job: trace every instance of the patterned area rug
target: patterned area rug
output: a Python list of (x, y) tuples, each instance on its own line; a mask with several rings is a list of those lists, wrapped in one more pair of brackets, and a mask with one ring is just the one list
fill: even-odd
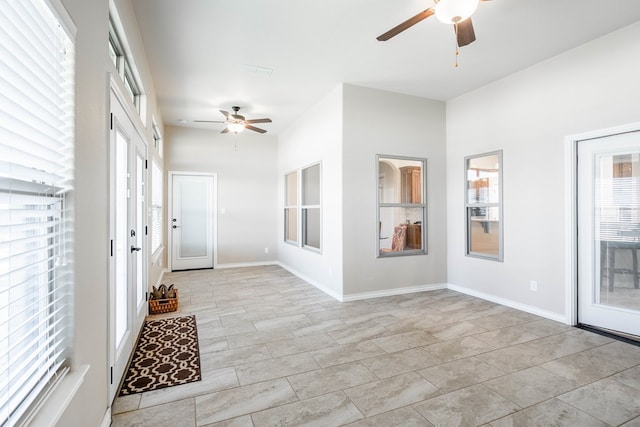
[(201, 369), (195, 316), (180, 317), (149, 320), (145, 322), (141, 335), (126, 375), (120, 392), (121, 396), (143, 392), (201, 380)]

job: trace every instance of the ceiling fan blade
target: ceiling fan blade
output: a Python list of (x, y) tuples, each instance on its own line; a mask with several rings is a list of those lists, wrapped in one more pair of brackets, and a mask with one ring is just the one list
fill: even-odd
[(230, 113), (227, 113), (229, 112), (223, 110), (219, 110), (221, 114), (222, 113), (228, 120), (230, 117)]
[(229, 128), (227, 127), (226, 127), (220, 132), (223, 133), (227, 133), (229, 132)]
[(255, 127), (248, 124), (244, 126), (246, 127), (245, 128), (253, 131), (261, 133), (265, 133), (267, 132), (266, 130)]
[(435, 13), (434, 8), (429, 8), (419, 13), (411, 18), (400, 24), (383, 34), (377, 37), (377, 40), (381, 41), (385, 41), (395, 36), (416, 24), (421, 21), (429, 17)]
[(454, 25), (454, 29), (456, 32), (458, 46), (462, 47), (467, 45), (475, 41), (476, 39), (472, 23), (470, 16), (469, 18)]
[(257, 119), (245, 120), (245, 123), (249, 124), (262, 123), (270, 123), (273, 121), (269, 118), (263, 118), (261, 119)]
[(224, 121), (218, 121), (202, 120), (194, 120), (194, 122), (205, 123), (227, 123)]

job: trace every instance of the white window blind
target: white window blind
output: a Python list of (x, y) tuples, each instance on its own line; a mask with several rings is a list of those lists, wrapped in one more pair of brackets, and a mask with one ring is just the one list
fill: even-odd
[(11, 426), (22, 423), (47, 392), (66, 373), (71, 342), (72, 259), (72, 220), (65, 198), (72, 187), (74, 130), (74, 30), (66, 24), (71, 21), (62, 14), (58, 3), (54, 6), (43, 0), (1, 0), (0, 5), (0, 424)]
[(152, 242), (152, 248), (151, 253), (153, 254), (161, 246), (162, 240), (162, 220), (163, 198), (163, 188), (162, 171), (155, 161), (152, 161)]

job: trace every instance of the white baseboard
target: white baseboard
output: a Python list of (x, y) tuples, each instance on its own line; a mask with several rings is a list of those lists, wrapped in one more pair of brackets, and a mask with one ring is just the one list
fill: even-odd
[(342, 296), (341, 301), (346, 302), (366, 299), (399, 295), (413, 293), (437, 290), (442, 289), (447, 289), (449, 285), (445, 284), (436, 284), (415, 286), (367, 292), (354, 294), (344, 295)]
[(111, 424), (112, 420), (112, 416), (111, 407), (108, 407), (106, 411), (102, 421), (100, 425), (100, 427), (109, 427)]
[(341, 302), (343, 301), (342, 296), (334, 291), (327, 288), (323, 285), (310, 278), (287, 265), (278, 261), (277, 264), (278, 265), (301, 279), (315, 287), (323, 292), (328, 295)]
[(567, 324), (567, 319), (565, 315), (541, 309), (537, 307), (520, 303), (515, 301), (485, 293), (461, 286), (450, 284), (448, 284), (448, 289), (502, 305), (539, 316), (565, 324)]
[(216, 264), (213, 269), (241, 268), (246, 267), (265, 266), (274, 265), (279, 265), (278, 261), (266, 261), (262, 262), (254, 262), (234, 263), (230, 263)]
[(345, 295), (340, 294), (296, 270), (290, 266), (278, 261), (268, 261), (266, 262), (232, 263), (215, 265), (215, 268), (221, 269), (273, 265), (277, 265), (288, 271), (333, 298), (341, 302), (347, 302), (367, 299), (422, 292), (444, 289), (448, 289), (502, 305), (565, 324), (569, 324), (565, 315), (552, 312), (536, 307), (493, 295), (481, 292), (461, 286), (445, 283), (441, 283), (406, 287), (367, 292)]

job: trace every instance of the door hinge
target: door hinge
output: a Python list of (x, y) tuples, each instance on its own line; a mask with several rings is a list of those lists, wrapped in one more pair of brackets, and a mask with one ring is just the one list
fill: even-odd
[(145, 301), (148, 301), (149, 292), (145, 292)]
[(110, 242), (110, 255), (112, 258), (114, 254), (113, 253), (113, 239), (111, 239)]
[(112, 386), (113, 382), (113, 366), (111, 366), (110, 369), (110, 383)]
[(145, 169), (148, 169), (148, 161), (149, 160), (145, 159)]
[(110, 113), (110, 129), (113, 130), (113, 113)]
[(145, 226), (145, 235), (148, 235), (148, 226)]

